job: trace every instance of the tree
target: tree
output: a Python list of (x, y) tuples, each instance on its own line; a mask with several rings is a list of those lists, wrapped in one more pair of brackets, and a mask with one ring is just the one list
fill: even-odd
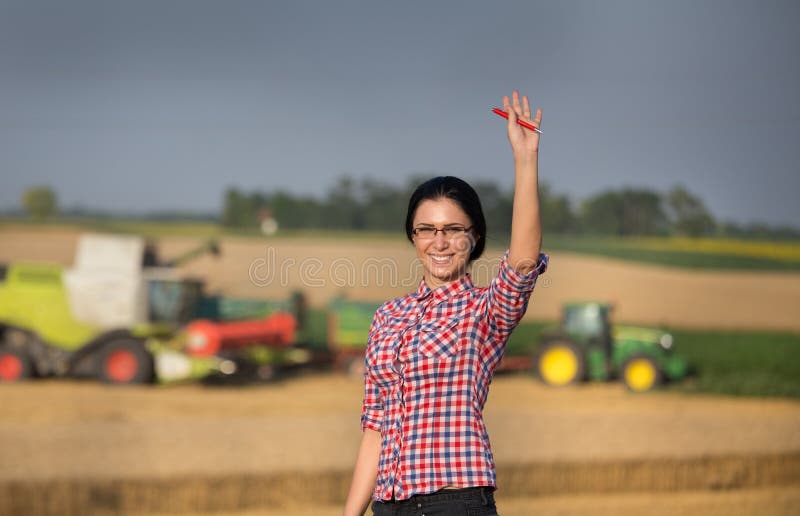
[(479, 197), (486, 222), (487, 230), (487, 238), (491, 240), (496, 238), (504, 241), (510, 233), (513, 208), (513, 194), (500, 189), (496, 183), (485, 181), (478, 181), (471, 183)]
[(618, 192), (611, 191), (607, 191), (591, 197), (583, 201), (581, 208), (581, 226), (584, 232), (594, 234), (602, 234), (619, 235), (623, 234), (622, 225), (623, 213), (622, 201)]
[(226, 190), (222, 219), (223, 225), (229, 227), (247, 227), (256, 226), (258, 222), (256, 214), (256, 207), (253, 206), (251, 200), (248, 195), (241, 193), (237, 188), (230, 188)]
[(684, 187), (679, 185), (672, 188), (666, 198), (666, 203), (671, 215), (673, 232), (680, 235), (695, 237), (713, 234), (716, 225), (713, 218), (706, 208), (702, 200), (689, 192)]
[(334, 185), (329, 190), (325, 204), (325, 216), (324, 225), (329, 228), (340, 229), (364, 229), (365, 224), (364, 215), (359, 202), (356, 182), (349, 175), (345, 175), (340, 177)]
[(609, 234), (619, 236), (646, 235), (656, 235), (665, 233), (668, 227), (668, 220), (661, 206), (661, 197), (656, 193), (648, 190), (627, 188), (620, 191), (610, 191), (602, 192), (584, 201), (582, 206), (581, 223), (584, 230), (589, 233), (602, 234)]
[(362, 209), (366, 229), (398, 232), (402, 231), (408, 200), (408, 196), (402, 188), (386, 184), (368, 178), (361, 181), (361, 190), (364, 198)]
[(26, 211), (34, 220), (43, 221), (57, 212), (57, 198), (55, 193), (51, 188), (44, 186), (28, 188), (23, 194), (22, 203)]
[(620, 193), (623, 205), (623, 221), (622, 225), (623, 235), (659, 235), (668, 233), (669, 221), (662, 207), (662, 200), (659, 193), (643, 189), (625, 189)]
[(567, 233), (576, 229), (577, 222), (576, 217), (571, 208), (569, 200), (565, 195), (557, 195), (553, 194), (548, 184), (543, 182), (539, 187), (539, 194), (540, 210), (542, 222), (542, 229), (547, 233)]

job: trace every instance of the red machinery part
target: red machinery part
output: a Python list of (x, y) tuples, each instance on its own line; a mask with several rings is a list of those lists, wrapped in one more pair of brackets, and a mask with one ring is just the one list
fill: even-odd
[(23, 367), (22, 361), (16, 356), (10, 353), (8, 354), (0, 354), (0, 381), (5, 382), (12, 382), (20, 379), (22, 375)]
[(215, 322), (208, 320), (197, 320), (190, 323), (186, 326), (187, 342), (187, 351), (194, 356), (211, 356), (224, 349), (231, 349), (256, 344), (271, 347), (289, 347), (294, 341), (297, 322), (294, 316), (286, 312), (276, 312), (265, 318), (261, 319), (226, 322)]
[(134, 377), (139, 368), (139, 365), (136, 357), (130, 350), (116, 350), (107, 357), (104, 365), (107, 377), (114, 382), (119, 383), (126, 383), (131, 381)]

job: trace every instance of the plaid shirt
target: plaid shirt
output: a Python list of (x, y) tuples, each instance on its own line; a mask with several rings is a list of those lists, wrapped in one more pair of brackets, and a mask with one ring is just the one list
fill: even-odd
[(524, 276), (508, 265), (506, 252), (501, 261), (499, 273), (488, 288), (475, 287), (469, 275), (431, 291), (423, 279), (416, 292), (387, 302), (377, 310), (370, 329), (366, 357), (365, 393), (361, 417), (361, 429), (369, 428), (381, 433), (381, 448), (374, 500), (407, 499), (416, 494), (430, 493), (445, 487), (496, 486), (495, 465), (482, 415), (494, 371), (502, 358), (509, 335), (524, 315), (538, 275), (546, 270), (549, 258), (542, 253), (534, 270)]

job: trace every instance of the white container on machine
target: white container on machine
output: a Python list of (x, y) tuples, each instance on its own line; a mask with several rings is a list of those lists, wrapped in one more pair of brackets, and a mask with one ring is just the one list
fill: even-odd
[(75, 317), (83, 322), (107, 329), (122, 327), (130, 327), (148, 321), (147, 285), (142, 272), (142, 265), (145, 243), (142, 238), (133, 236), (86, 234), (79, 238), (74, 267), (64, 271), (63, 279), (71, 309)]

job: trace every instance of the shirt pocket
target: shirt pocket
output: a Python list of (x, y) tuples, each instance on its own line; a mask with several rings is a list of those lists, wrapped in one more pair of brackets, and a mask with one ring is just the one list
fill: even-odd
[(419, 350), (425, 357), (446, 360), (456, 355), (461, 347), (462, 342), (461, 333), (458, 326), (459, 321), (455, 319), (449, 320), (437, 320), (424, 323), (420, 326), (419, 339)]

